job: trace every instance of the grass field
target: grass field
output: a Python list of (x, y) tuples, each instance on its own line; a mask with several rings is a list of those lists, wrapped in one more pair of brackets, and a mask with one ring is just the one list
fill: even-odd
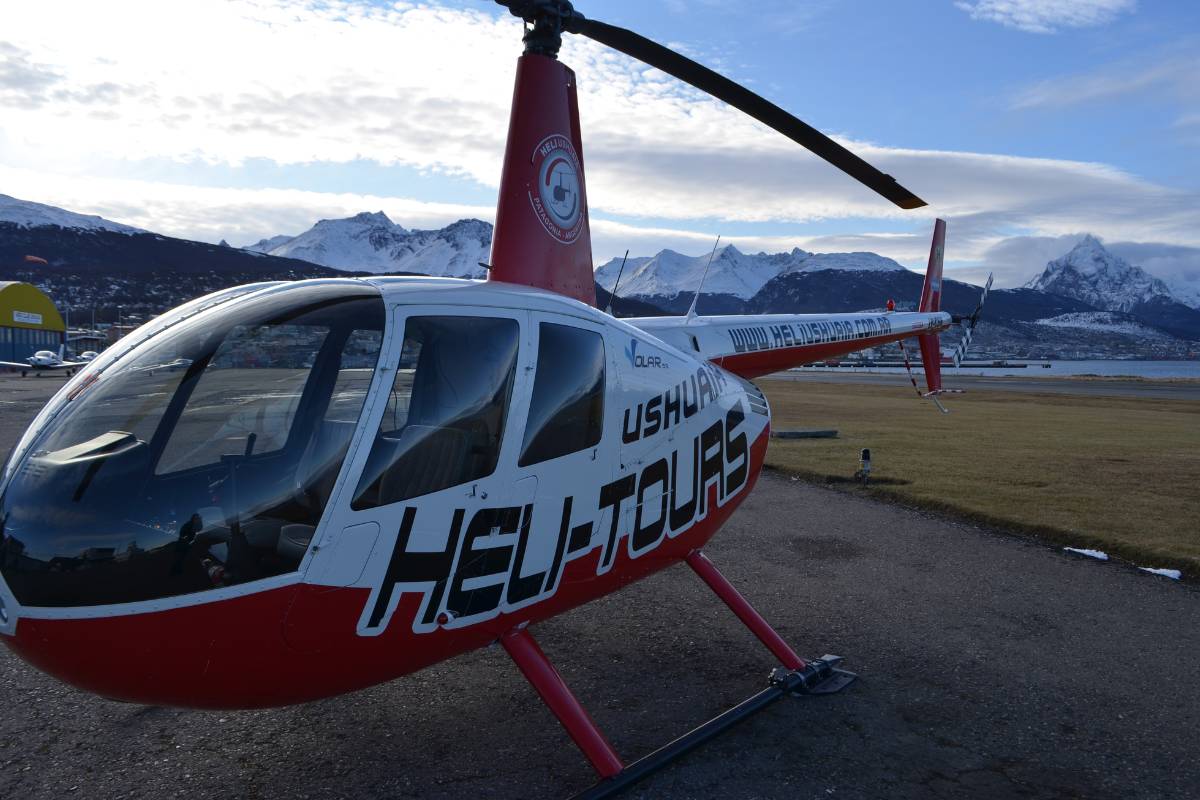
[[(989, 390), (947, 398), (953, 413), (942, 415), (927, 402), (919, 401), (901, 377), (895, 388), (846, 384), (821, 384), (762, 378), (759, 383), (772, 403), (774, 428), (838, 428), (839, 439), (771, 440), (766, 464), (783, 472), (922, 507), (942, 510), (990, 525), (1028, 533), (1066, 545), (1095, 547), (1142, 566), (1177, 567), (1193, 578), (1200, 572), (1200, 403), (1170, 400), (1009, 393)], [(862, 447), (872, 449), (872, 484), (864, 489), (852, 480)]]

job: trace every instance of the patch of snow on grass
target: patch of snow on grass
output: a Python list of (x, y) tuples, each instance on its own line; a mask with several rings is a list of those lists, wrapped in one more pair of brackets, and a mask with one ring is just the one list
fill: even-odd
[(1173, 580), (1180, 580), (1182, 576), (1181, 570), (1158, 568), (1139, 567), (1140, 570), (1153, 574), (1169, 578)]
[(1091, 549), (1085, 549), (1069, 547), (1062, 548), (1066, 551), (1082, 555), (1096, 559), (1106, 561), (1109, 557), (1105, 552)]

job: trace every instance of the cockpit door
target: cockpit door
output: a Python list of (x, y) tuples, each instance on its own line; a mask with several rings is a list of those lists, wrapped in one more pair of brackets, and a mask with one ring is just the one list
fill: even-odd
[(319, 608), (294, 609), (288, 621), (289, 639), (318, 648), (323, 625), (355, 626), (360, 635), (376, 636), (393, 624), (411, 626), (417, 633), (495, 616), (505, 577), (501, 556), (518, 530), (520, 518), (508, 502), (515, 483), (504, 467), (506, 456), (516, 445), (513, 418), (518, 417), (529, 377), (528, 316), (525, 311), (490, 308), (398, 305), (392, 315), (393, 336), (381, 364), (369, 408), (360, 421), (365, 437), (348, 469), (329, 528), (341, 536), (326, 564), (318, 552), (308, 582), (326, 585), (351, 585), (372, 590), (357, 619), (320, 620)]
[(531, 338), (535, 355), (531, 360), (527, 400), (513, 421), (517, 439), (510, 460), (515, 489), (527, 495), (532, 487), (532, 502), (522, 507), (522, 522), (513, 558), (512, 577), (506, 589), (505, 604), (512, 611), (556, 594), (570, 562), (605, 544), (609, 520), (601, 506), (602, 488), (611, 481), (617, 420), (611, 390), (615, 364), (602, 327), (577, 318), (549, 313), (531, 314)]

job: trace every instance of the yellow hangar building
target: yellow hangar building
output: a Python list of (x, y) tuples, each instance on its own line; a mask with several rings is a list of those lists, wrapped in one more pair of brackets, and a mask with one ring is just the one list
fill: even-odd
[(14, 281), (0, 282), (0, 361), (21, 361), (39, 350), (51, 350), (56, 352), (65, 341), (66, 331), (64, 321), (51, 299), (34, 285)]

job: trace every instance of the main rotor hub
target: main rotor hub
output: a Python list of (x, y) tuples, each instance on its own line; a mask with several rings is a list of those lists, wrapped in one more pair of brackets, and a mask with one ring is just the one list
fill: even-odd
[(677, 78), (743, 112), (794, 141), (902, 208), (912, 209), (924, 206), (925, 202), (898, 183), (895, 179), (864, 161), (837, 142), (747, 88), (660, 44), (629, 30), (588, 18), (576, 11), (569, 0), (494, 0), (525, 22), (525, 53), (557, 58), (563, 32), (582, 35)]
[(561, 45), (561, 36), (564, 31), (570, 32), (570, 26), (572, 22), (583, 19), (582, 15), (575, 11), (569, 0), (497, 0), (498, 4), (507, 7), (513, 15), (522, 19), (527, 23), (523, 39), (526, 54), (533, 54), (556, 58)]

